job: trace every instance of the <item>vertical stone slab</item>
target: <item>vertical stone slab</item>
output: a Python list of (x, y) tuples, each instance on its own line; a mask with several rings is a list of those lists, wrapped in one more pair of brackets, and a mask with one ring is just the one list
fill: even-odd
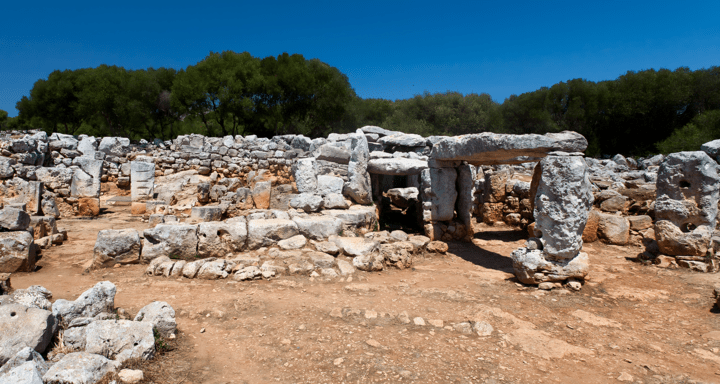
[(536, 190), (534, 205), (535, 233), (540, 239), (531, 238), (528, 242), (528, 247), (516, 249), (512, 254), (514, 273), (521, 282), (528, 284), (536, 284), (548, 281), (562, 281), (572, 278), (582, 280), (589, 271), (589, 260), (587, 254), (580, 252), (582, 245), (582, 236), (594, 198), (591, 191), (585, 160), (579, 156), (550, 155), (541, 161), (535, 175), (532, 188)]
[(153, 198), (154, 184), (155, 164), (146, 162), (132, 161), (131, 164), (131, 195), (132, 201), (141, 201)]
[(423, 204), (423, 219), (425, 222), (436, 221), (449, 221), (454, 218), (455, 204), (458, 194), (456, 187), (456, 180), (458, 175), (456, 169), (447, 167), (449, 168), (428, 168), (422, 171), (421, 176), (421, 196)]
[(315, 193), (318, 187), (317, 176), (315, 167), (316, 165), (316, 158), (304, 158), (306, 159), (301, 159), (295, 162), (293, 166), (293, 172), (297, 189), (299, 193)]
[(477, 203), (475, 197), (476, 193), (475, 186), (475, 181), (477, 173), (476, 169), (477, 168), (471, 165), (465, 164), (458, 167), (457, 189), (458, 193), (457, 206), (457, 215), (459, 220), (466, 227), (466, 238), (471, 239), (474, 234), (472, 223), (472, 214)]
[(558, 259), (570, 259), (576, 256), (582, 247), (582, 236), (588, 217), (588, 213), (594, 200), (587, 172), (587, 167), (583, 158), (579, 156), (557, 156), (551, 155), (541, 161), (541, 174), (535, 198), (534, 213), (536, 223), (535, 230), (540, 232), (544, 251), (549, 255)]
[[(655, 232), (660, 252), (667, 255), (688, 257), (699, 256), (704, 257), (710, 253), (710, 244), (718, 213), (718, 202), (720, 195), (720, 177), (717, 163), (703, 151), (672, 153), (660, 164), (656, 186), (655, 219)], [(693, 263), (683, 263), (690, 267), (694, 267)]]
[(350, 160), (348, 164), (348, 175), (349, 181), (344, 187), (343, 193), (351, 198), (358, 204), (370, 204), (372, 201), (372, 194), (370, 176), (367, 169), (369, 158), (369, 152), (368, 143), (364, 133), (358, 129), (355, 135), (351, 135), (351, 153)]

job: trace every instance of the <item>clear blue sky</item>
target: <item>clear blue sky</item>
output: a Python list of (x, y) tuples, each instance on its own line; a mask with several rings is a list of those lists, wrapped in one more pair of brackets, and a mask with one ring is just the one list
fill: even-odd
[(377, 1), (218, 1), (168, 2), (164, 4), (149, 0), (113, 2), (37, 2), (5, 1), (0, 10), (0, 108), (16, 116), (15, 103), (32, 88), (33, 83), (56, 69), (74, 69), (108, 64), (133, 69), (152, 67), (184, 68), (201, 60), (211, 51), (247, 51), (258, 58), (288, 52), (319, 59), (345, 72), (358, 95), (364, 98), (404, 99), (426, 91), (432, 92), (488, 93), (499, 103), (512, 94), (527, 92), (573, 78), (583, 78), (594, 81), (614, 79), (628, 70), (687, 66), (694, 70), (720, 64), (720, 1), (602, 1), (590, 6), (587, 1)]

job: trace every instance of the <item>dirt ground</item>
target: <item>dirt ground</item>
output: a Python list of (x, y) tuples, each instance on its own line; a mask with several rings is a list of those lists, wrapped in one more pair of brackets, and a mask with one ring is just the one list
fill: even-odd
[[(268, 281), (236, 282), (228, 280), (210, 281), (145, 276), (143, 264), (83, 273), (83, 265), (90, 260), (97, 233), (100, 229), (147, 228), (147, 224), (129, 214), (129, 207), (110, 207), (96, 219), (61, 219), (57, 226), (68, 230), (68, 242), (44, 251), (37, 272), (12, 275), (12, 285), (18, 289), (39, 283), (52, 291), (55, 299), (73, 299), (99, 281), (109, 280), (118, 287), (115, 303), (133, 314), (153, 300), (167, 301), (177, 312), (178, 338), (170, 343), (176, 348), (154, 361), (162, 372), (151, 381), (158, 383), (355, 383), (378, 382), (454, 383), (605, 383), (612, 382), (663, 383), (720, 382), (720, 314), (713, 308), (712, 287), (718, 283), (718, 275), (642, 266), (632, 260), (641, 249), (592, 243), (584, 247), (592, 262), (592, 273), (580, 292), (564, 290), (543, 291), (516, 283), (512, 273), (510, 252), (524, 244), (524, 234), (510, 227), (478, 226), (474, 243), (451, 243), (448, 255), (417, 256), (412, 269), (357, 274), (350, 280), (312, 281), (307, 277), (281, 277)], [(485, 321), (494, 328), (489, 337), (463, 333), (455, 324), (467, 321)], [(422, 317), (426, 325), (415, 325), (414, 318)]]

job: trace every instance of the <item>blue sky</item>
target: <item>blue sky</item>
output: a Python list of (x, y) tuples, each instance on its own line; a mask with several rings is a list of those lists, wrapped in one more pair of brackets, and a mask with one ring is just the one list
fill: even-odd
[(75, 69), (108, 64), (133, 69), (152, 67), (184, 68), (201, 60), (211, 51), (247, 51), (257, 57), (275, 56), (285, 51), (323, 60), (346, 74), (359, 97), (401, 99), (428, 92), (489, 93), (498, 103), (510, 96), (578, 77), (594, 81), (614, 79), (628, 70), (687, 67), (698, 69), (720, 64), (720, 1), (603, 1), (593, 5), (578, 1), (373, 1), (256, 1), (156, 2), (152, 1), (94, 2), (10, 1), (0, 7), (0, 108), (16, 116), (15, 103), (32, 88), (33, 83), (56, 69)]

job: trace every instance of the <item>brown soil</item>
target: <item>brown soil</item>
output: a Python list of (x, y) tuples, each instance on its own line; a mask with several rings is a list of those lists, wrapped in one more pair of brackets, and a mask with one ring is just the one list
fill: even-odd
[[(147, 228), (147, 224), (129, 215), (129, 207), (111, 207), (94, 219), (61, 219), (58, 225), (68, 230), (69, 241), (45, 251), (37, 272), (12, 275), (12, 284), (17, 289), (40, 283), (54, 293), (54, 299), (73, 299), (99, 281), (109, 280), (118, 286), (115, 304), (133, 314), (155, 299), (168, 302), (176, 309), (179, 333), (172, 350), (157, 358), (152, 383), (364, 383), (368, 382), (509, 383), (604, 383), (621, 381), (649, 383), (720, 382), (720, 317), (713, 308), (712, 289), (719, 276), (638, 265), (631, 260), (641, 249), (595, 243), (584, 246), (592, 261), (592, 275), (579, 293), (565, 290), (543, 291), (514, 282), (509, 253), (524, 244), (524, 234), (509, 227), (477, 225), (474, 243), (451, 243), (448, 256), (430, 255), (416, 257), (413, 269), (356, 274), (351, 281), (311, 281), (306, 277), (282, 277), (268, 281), (241, 282), (176, 279), (144, 276), (145, 265), (134, 265), (82, 274), (83, 267), (90, 259), (98, 230), (110, 228)], [(488, 322), (495, 329), (490, 336), (482, 337), (444, 328), (467, 320)], [(397, 315), (406, 310), (411, 324), (403, 324)], [(413, 325), (414, 317), (423, 317), (427, 326)], [(444, 327), (429, 325), (430, 320), (442, 320)]]

